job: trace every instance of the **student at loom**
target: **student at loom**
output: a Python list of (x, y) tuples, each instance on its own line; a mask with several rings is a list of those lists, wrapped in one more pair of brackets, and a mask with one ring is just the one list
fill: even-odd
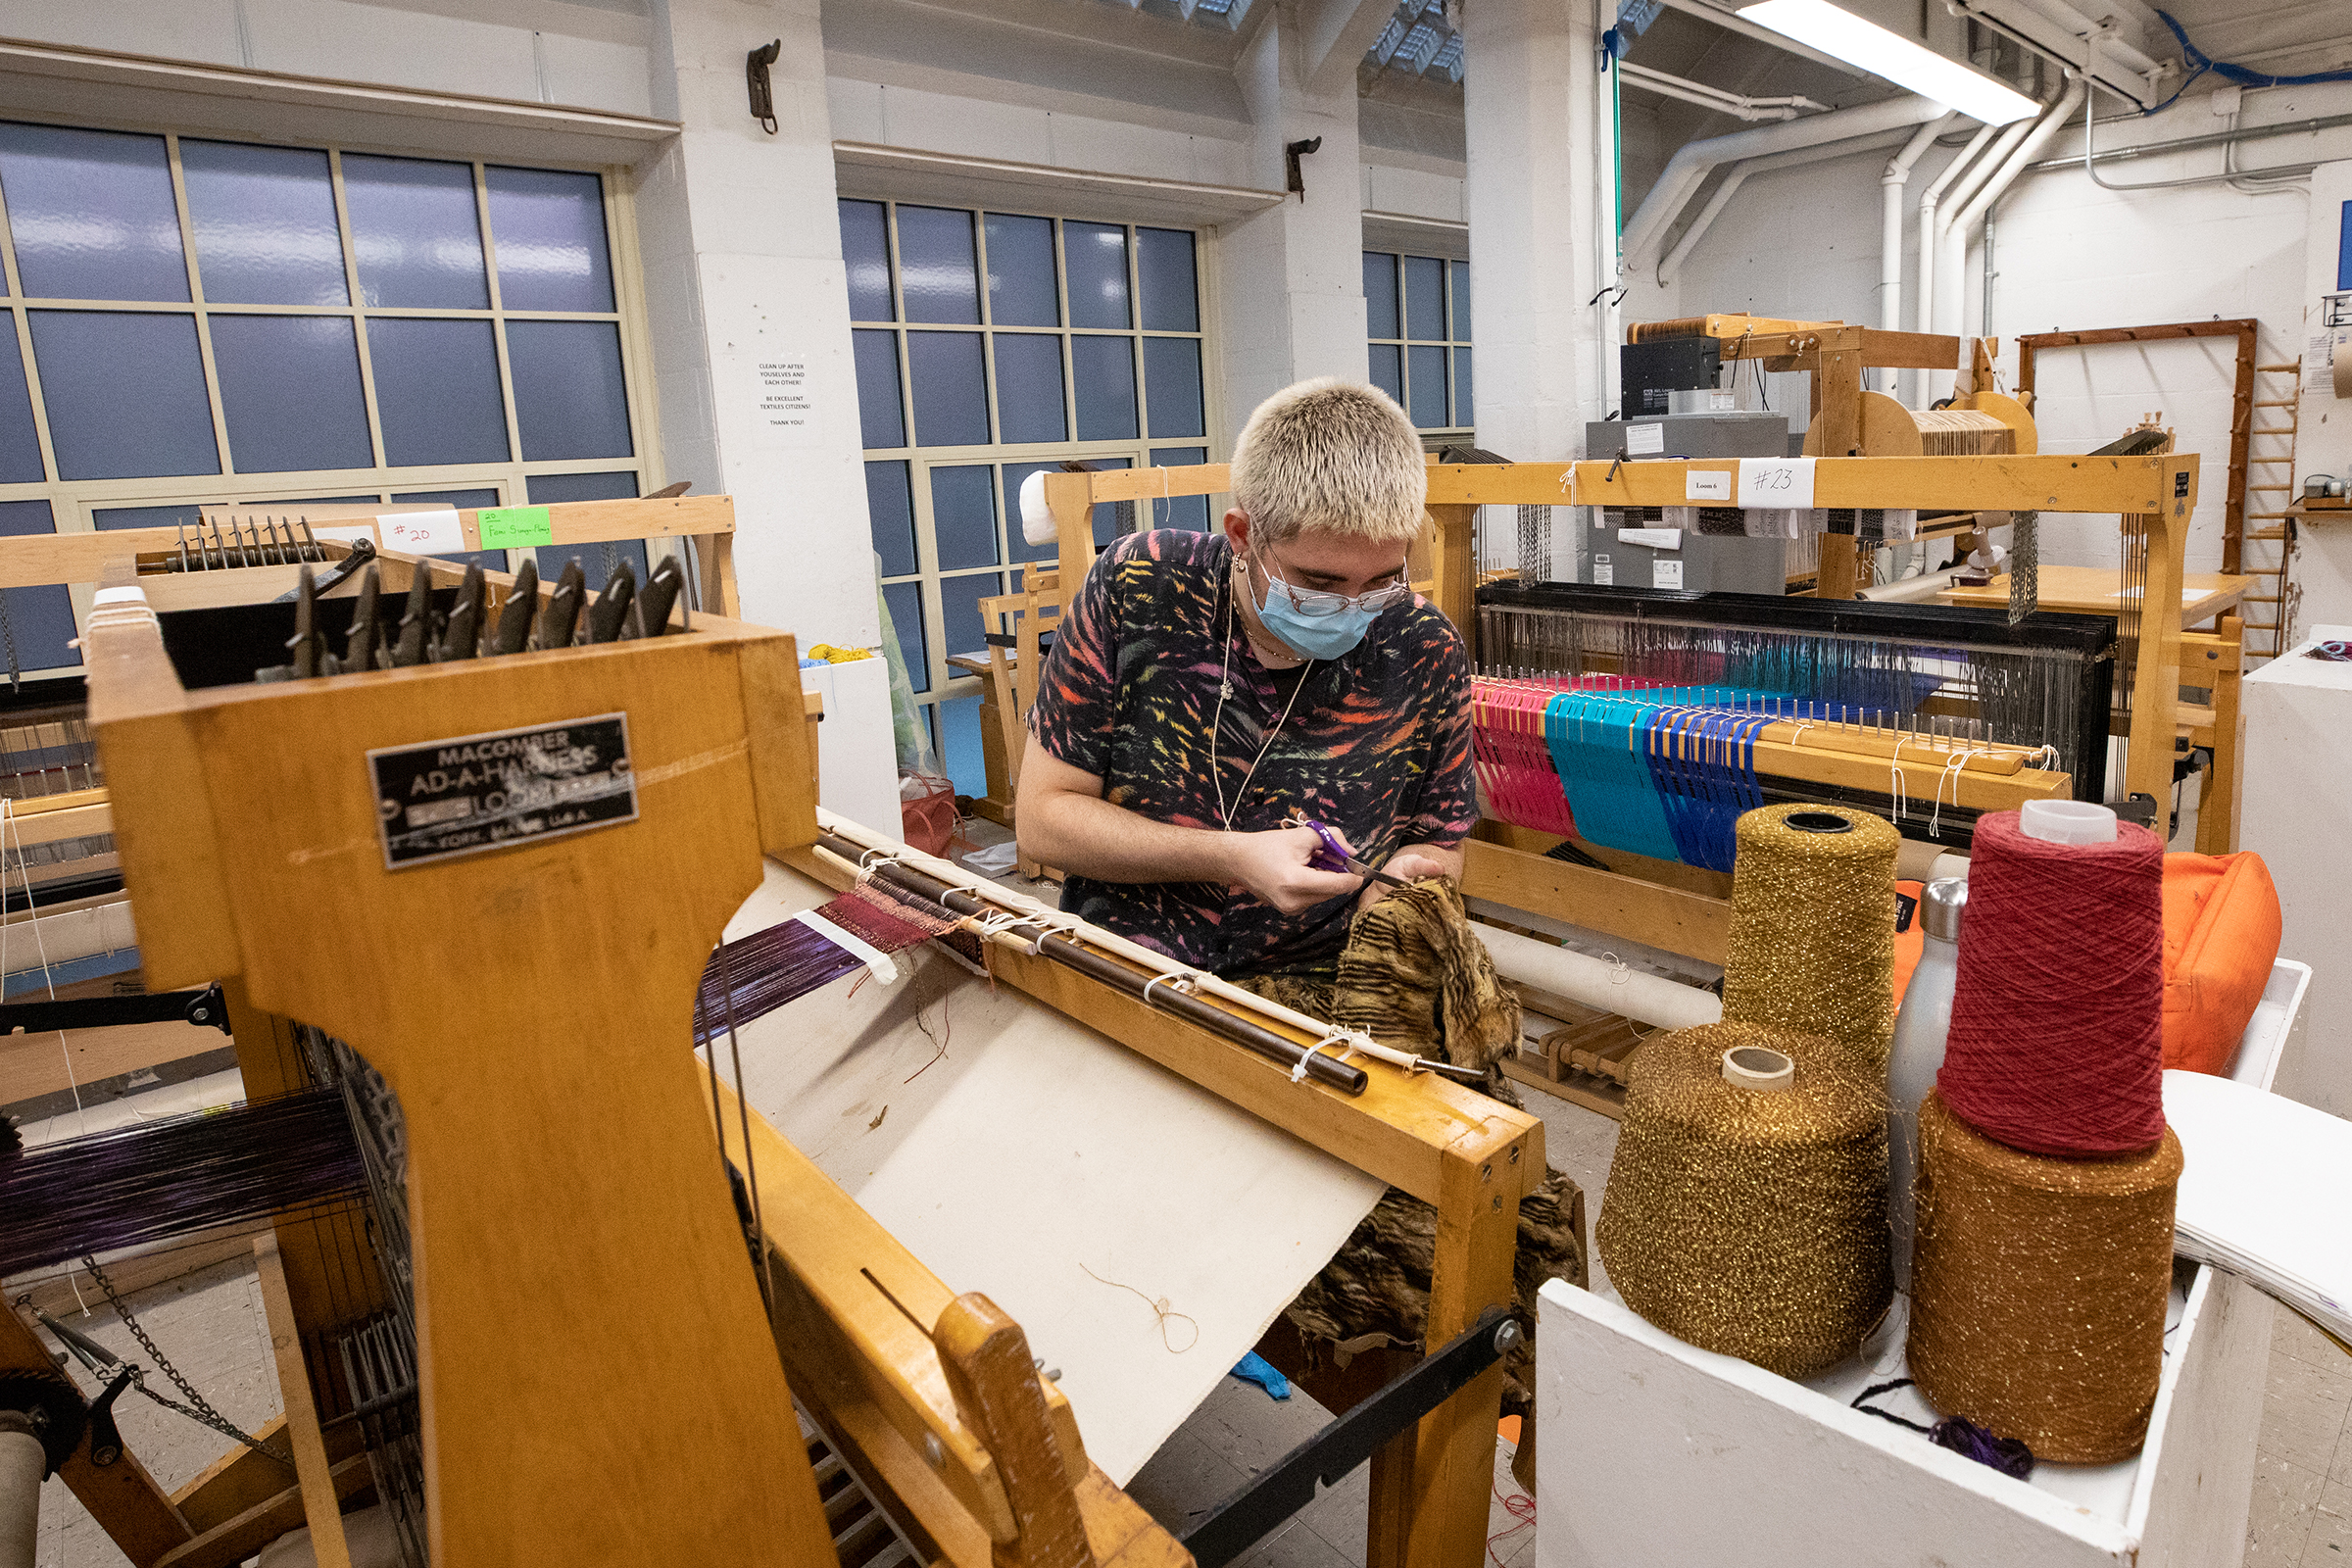
[(1358, 858), (1404, 879), (1459, 875), (1459, 843), (1475, 821), (1467, 654), (1455, 627), (1406, 584), (1406, 550), (1422, 524), (1426, 484), (1421, 444), (1403, 410), (1377, 389), (1327, 378), (1297, 383), (1258, 406), (1235, 447), (1224, 534), (1159, 529), (1117, 540), (1089, 574), (1056, 637), (1033, 711), (1017, 802), (1023, 853), (1066, 872), (1062, 908), (1196, 966), (1230, 975), (1332, 970), (1354, 913), (1384, 886), (1309, 864), (1320, 844), (1313, 830), (1280, 826), (1290, 816), (1317, 819), (1338, 832)]

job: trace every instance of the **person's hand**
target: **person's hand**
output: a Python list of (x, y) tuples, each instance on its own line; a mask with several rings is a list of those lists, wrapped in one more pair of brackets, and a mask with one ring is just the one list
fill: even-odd
[(1296, 914), (1325, 901), (1355, 891), (1364, 881), (1352, 873), (1323, 871), (1311, 865), (1310, 858), (1322, 849), (1322, 841), (1312, 829), (1298, 828), (1232, 834), (1230, 878), (1284, 914)]
[[(1448, 877), (1452, 868), (1428, 855), (1409, 848), (1396, 853), (1381, 869), (1404, 881), (1409, 882), (1428, 877)], [(1357, 903), (1357, 909), (1359, 913), (1396, 890), (1387, 884), (1367, 877)]]

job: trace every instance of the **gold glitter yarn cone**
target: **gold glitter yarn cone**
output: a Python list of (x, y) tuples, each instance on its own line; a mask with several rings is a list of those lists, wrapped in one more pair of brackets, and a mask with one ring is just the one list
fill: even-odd
[(1884, 1081), (1893, 1027), (1892, 973), (1895, 866), (1901, 837), (1888, 821), (1858, 809), (1798, 804), (1747, 811), (1739, 820), (1723, 1002), (1725, 1018), (1836, 1040)]
[[(1791, 1377), (1811, 1376), (1853, 1354), (1890, 1303), (1884, 1083), (1836, 1042), (1747, 1024), (1726, 1023), (1677, 1031), (1648, 1041), (1632, 1062), (1623, 1125), (1600, 1211), (1595, 1240), (1610, 1282), (1633, 1310), (1678, 1338)], [(1785, 1090), (1747, 1090), (1724, 1081), (1723, 1053), (1751, 1045), (1782, 1053), (1795, 1061), (1794, 1083)]]
[(2172, 1130), (2151, 1150), (2110, 1158), (2063, 1158), (2014, 1151), (1976, 1132), (1931, 1091), (1919, 1112), (1918, 1224), (1907, 1359), (1921, 1394), (1937, 1411), (1963, 1416), (2000, 1437), (2024, 1440), (2039, 1459), (2069, 1463), (2111, 1463), (2138, 1451), (2144, 1440), (2163, 1366), (2165, 1323), (2172, 1271), (2175, 1198), (2183, 1152)]

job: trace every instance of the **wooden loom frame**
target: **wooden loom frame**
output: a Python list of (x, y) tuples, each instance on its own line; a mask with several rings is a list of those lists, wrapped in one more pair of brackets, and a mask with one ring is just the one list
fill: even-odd
[[(2198, 488), (2199, 457), (2176, 453), (2125, 459), (2045, 455), (1818, 459), (1815, 470), (1815, 503), (1822, 507), (2113, 513), (2142, 516), (2149, 538), (2146, 603), (2178, 601), (2183, 539)], [(1729, 920), (1725, 899), (1690, 885), (1682, 868), (1657, 867), (1665, 882), (1567, 863), (1542, 854), (1557, 839), (1511, 828), (1495, 841), (1466, 841), (1463, 892), (1715, 964), (1723, 962)], [(1682, 506), (1692, 471), (1737, 475), (1739, 459), (1432, 466), (1428, 466), (1434, 603), (1462, 630), (1477, 658), (1475, 514), (1481, 505)], [(1228, 465), (1046, 475), (1046, 498), (1058, 526), (1058, 584), (1080, 584), (1095, 559), (1090, 510), (1095, 503), (1223, 492), (1230, 485)], [(2126, 788), (2163, 803), (2169, 796), (2183, 636), (2177, 617), (2142, 616)], [(1886, 763), (1808, 750), (1801, 776), (1845, 783), (1836, 773), (1867, 774), (1884, 784)], [(1961, 803), (1977, 809), (2016, 805), (1993, 780), (1964, 774)]]
[[(731, 497), (718, 495), (549, 504), (555, 547), (667, 539), (691, 540), (700, 601), (719, 615), (737, 615), (738, 594), (733, 564), (734, 513)], [(128, 555), (156, 572), (197, 529), (148, 528), (0, 538), (0, 589), (96, 582), (108, 565)], [(160, 1024), (66, 1033), (76, 1083), (158, 1065), (193, 1054), (172, 1048), (187, 1038), (182, 1025)], [(108, 791), (103, 786), (14, 803), (8, 843), (26, 846), (108, 833), (112, 822)], [(49, 1037), (0, 1037), (0, 1104), (56, 1092), (68, 1085)], [(245, 573), (272, 568), (230, 567), (203, 572), (163, 574), (176, 592), (249, 595), (256, 579)], [(220, 509), (219, 520), (247, 527), (299, 514), (302, 509)], [(346, 527), (369, 517), (416, 512), (416, 505), (387, 504), (367, 510), (344, 508), (318, 526)], [(465, 565), (427, 558), (423, 563), (439, 587), (462, 581)], [(468, 548), (479, 546), (479, 508), (458, 513)], [(406, 587), (409, 566), (395, 566), (387, 554), (385, 579), (396, 591)], [(345, 541), (324, 538), (318, 542), (330, 562), (349, 552)], [(290, 579), (291, 567), (271, 572)]]
[[(788, 741), (807, 726), (773, 721), (798, 680), (790, 638), (703, 616), (693, 636), (269, 686), (180, 691), (153, 621), (117, 612), (92, 630), (93, 713), (122, 782), (125, 860), (152, 909), (151, 979), (232, 973), (231, 1013), (257, 1084), (271, 1084), (267, 1048), (295, 1015), (355, 1041), (397, 1084), (450, 1070), (447, 1050), (402, 1050), (399, 1039), (487, 1037), (569, 1076), (589, 1065), (609, 1096), (614, 1069), (571, 1043), (584, 1033), (657, 1042), (675, 1021), (648, 1004), (592, 1019), (580, 1010), (600, 987), (526, 985), (480, 1009), (401, 992), (373, 950), (352, 974), (336, 954), (271, 951), (269, 910), (339, 903), (337, 927), (411, 930), (420, 890), (435, 888), (440, 923), (417, 941), (429, 973), (481, 973), (480, 915), (537, 918), (515, 882), (561, 884), (566, 902), (648, 831), (648, 821), (397, 874), (375, 864), (371, 803), (341, 776), (383, 723), (426, 737), (532, 722), (554, 709), (610, 708), (623, 676), (698, 695), (719, 717), (673, 715), (640, 752), (639, 776), (690, 794), (683, 805), (733, 832), (699, 832), (696, 843), (757, 843), (840, 885), (840, 868), (792, 848), (813, 838), (809, 758)], [(761, 1198), (797, 1222), (767, 1237), (780, 1285), (773, 1334), (791, 1380), (837, 1445), (889, 1493), (902, 1526), (957, 1566), (1104, 1562), (1174, 1564), (1183, 1552), (1088, 1463), (1066, 1401), (1035, 1378), (1016, 1328), (955, 1297), (789, 1145), (753, 1119)], [(1511, 1297), (1517, 1203), (1542, 1174), (1535, 1119), (1434, 1076), (1410, 1078), (1374, 1064), (1365, 1095), (1352, 1100), (1049, 961), (1004, 952), (997, 974), (1235, 1103), (1434, 1204), (1441, 1214), (1428, 1341), (1440, 1345)], [(79, 1458), (67, 1475), (137, 1563), (198, 1568), (235, 1561), (307, 1508), (316, 1523), (366, 1477), (341, 1450), (313, 1441), (300, 1491), (270, 1492), (266, 1461), (235, 1452), (176, 1497), (164, 1497), (132, 1461), (102, 1473)], [(1371, 1563), (1467, 1568), (1483, 1550), (1501, 1373), (1494, 1367), (1375, 1458)], [(536, 1268), (565, 1277), (590, 1320), (619, 1336), (618, 1313), (594, 1298), (586, 1264), (543, 1252), (526, 1265), (479, 1256), (526, 1192), (511, 1125), (481, 1104), (464, 1118), (484, 1155), (468, 1206), (506, 1218), (463, 1223), (459, 1258), (434, 1261), (443, 1276)], [(515, 1503), (478, 1438), (486, 1396), (466, 1396), (446, 1432), (435, 1514), (514, 1526)], [(678, 982), (708, 950), (637, 913), (592, 945)], [(698, 1254), (682, 1280), (705, 1300), (742, 1266), (715, 1205), (654, 1250)], [(283, 1226), (271, 1250), (287, 1286), (277, 1336), (295, 1343), (322, 1259), (307, 1223)], [(744, 889), (710, 846), (695, 851), (691, 919), (714, 933)], [(292, 784), (309, 805), (268, 821), (216, 821), (208, 801), (240, 801)], [(1035, 1420), (997, 1419), (980, 1391), (993, 1366), (994, 1385), (1042, 1392)], [(678, 1158), (710, 1145), (707, 1115), (668, 1104)], [(644, 1378), (663, 1357), (647, 1354), (641, 1323), (612, 1374)], [(721, 671), (673, 677), (718, 654), (742, 664), (742, 707)], [(11, 1318), (0, 1350), (44, 1356), (36, 1339)], [(427, 1165), (460, 1157), (448, 1140), (426, 1136)], [(388, 553), (387, 576), (442, 566)], [(543, 1532), (574, 1518), (539, 1503), (533, 1517)], [(734, 1320), (723, 1365), (750, 1352)], [(610, 1527), (614, 1509), (601, 1496), (583, 1513)], [(926, 1336), (906, 1314), (936, 1311), (941, 1326)], [(496, 1552), (436, 1557), (441, 1563), (511, 1560)], [(742, 740), (725, 745), (726, 712), (740, 713)], [(650, 1070), (634, 1044), (633, 1099)], [(463, 717), (425, 701), (466, 703)], [(513, 1374), (490, 1378), (517, 1399)], [(567, 1084), (565, 1118), (583, 1102)]]

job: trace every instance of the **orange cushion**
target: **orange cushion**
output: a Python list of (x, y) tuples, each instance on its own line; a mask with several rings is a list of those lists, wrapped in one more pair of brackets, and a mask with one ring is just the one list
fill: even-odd
[(2281, 941), (2281, 907), (2266, 863), (2252, 851), (2229, 856), (2166, 855), (2164, 874), (2164, 1066), (2221, 1075), (2229, 1073), (2242, 1035), (2266, 986)]
[(1919, 906), (1924, 894), (1924, 882), (1897, 880), (1896, 885), (1898, 926), (1894, 937), (1892, 986), (1893, 1004), (1899, 1007), (1910, 978), (1922, 957), (1924, 947), (1924, 922)]

